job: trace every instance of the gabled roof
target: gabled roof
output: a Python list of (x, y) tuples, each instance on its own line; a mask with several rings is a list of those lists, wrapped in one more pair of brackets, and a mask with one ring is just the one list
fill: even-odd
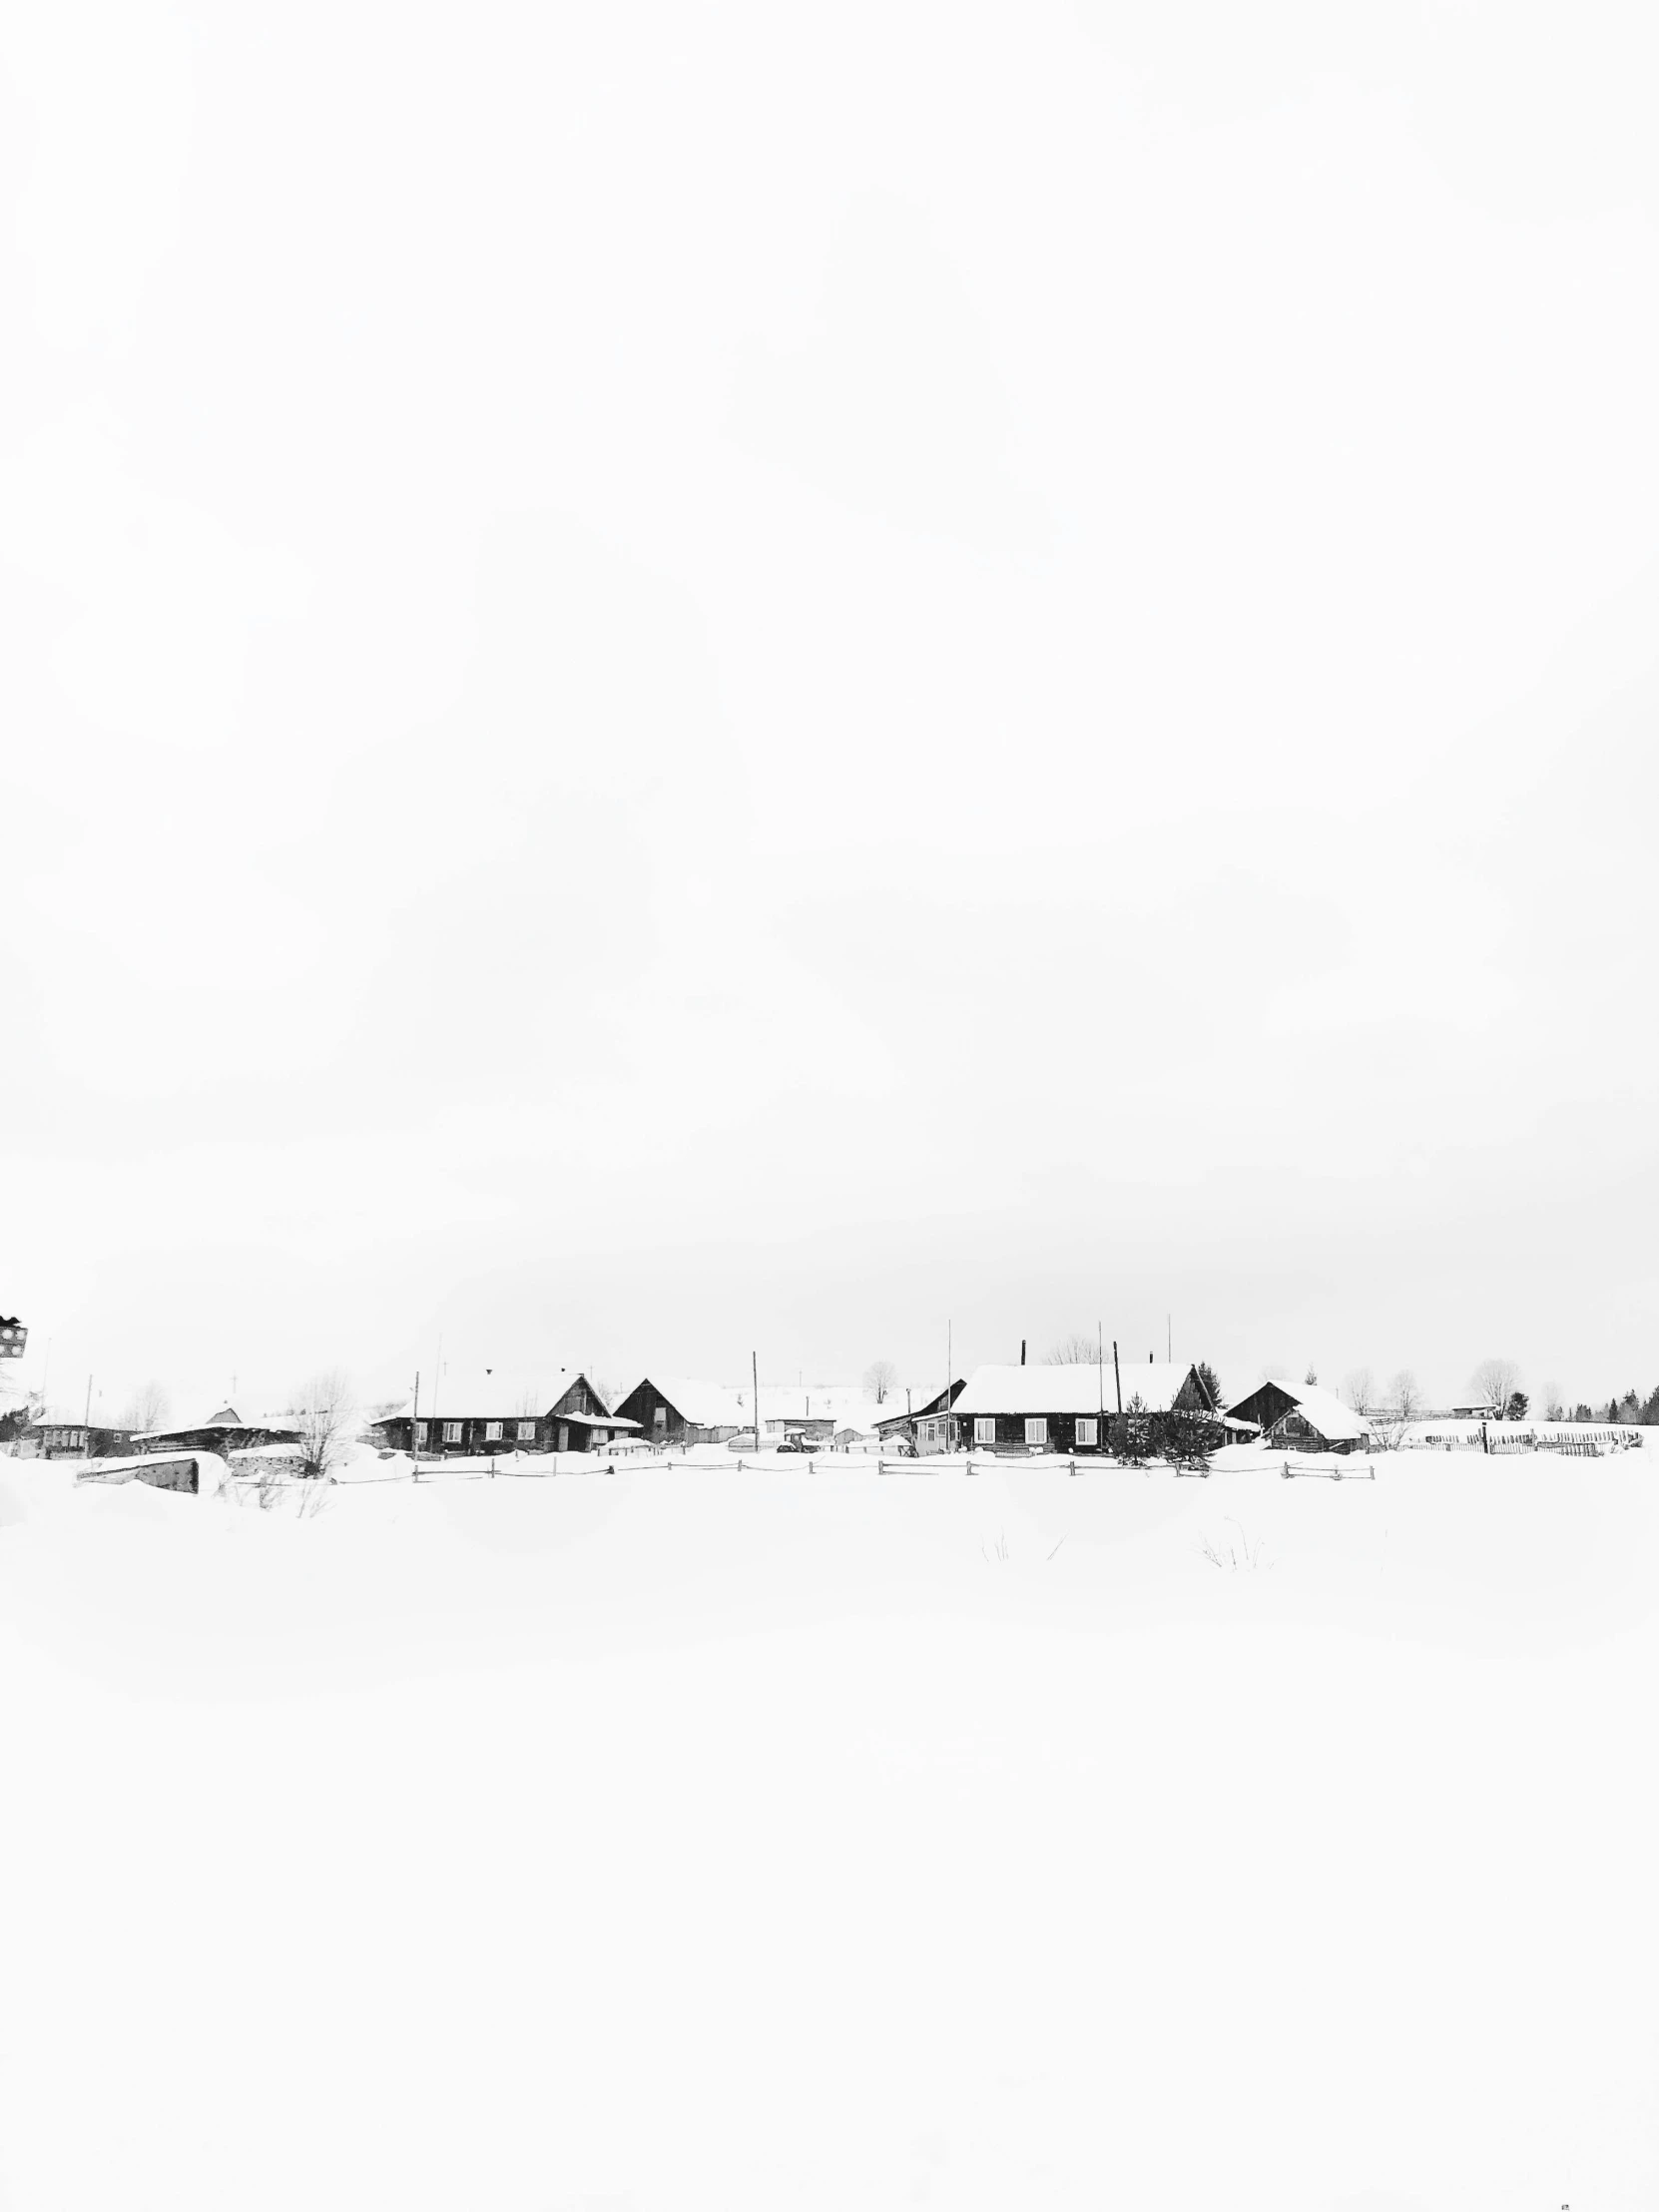
[[(752, 1425), (752, 1420), (732, 1390), (722, 1385), (685, 1378), (649, 1374), (635, 1388), (648, 1383), (691, 1425), (702, 1428), (728, 1427), (737, 1428)], [(626, 1402), (634, 1393), (630, 1389), (619, 1402)]]
[[(1112, 1365), (1091, 1364), (996, 1366), (977, 1368), (953, 1408), (959, 1415), (985, 1414), (1030, 1415), (1117, 1412), (1117, 1385)], [(1193, 1370), (1173, 1364), (1125, 1364), (1121, 1368), (1123, 1404), (1127, 1410), (1137, 1393), (1145, 1410), (1168, 1412)]]
[(1369, 1424), (1359, 1412), (1347, 1405), (1334, 1393), (1316, 1385), (1294, 1382), (1288, 1379), (1274, 1378), (1258, 1384), (1226, 1410), (1236, 1415), (1239, 1406), (1247, 1402), (1269, 1384), (1284, 1393), (1317, 1431), (1332, 1441), (1362, 1438), (1370, 1433)]

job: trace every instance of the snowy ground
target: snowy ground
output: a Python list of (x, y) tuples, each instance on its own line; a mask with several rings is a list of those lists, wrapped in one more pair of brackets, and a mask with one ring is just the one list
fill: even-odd
[(144, 1490), (74, 1488), (71, 1467), (0, 1460), (0, 2200), (4, 2212), (460, 2207), (536, 2212), (782, 2212), (791, 2207), (1271, 2207), (1277, 2212), (1648, 2212), (1659, 2199), (1659, 1808), (1652, 1782), (1659, 1543), (1653, 1460), (1640, 1451), (1599, 1460), (1398, 1453), (1368, 1480), (1294, 1480), (1247, 1452), (1209, 1479), (1023, 1464), (961, 1474), (736, 1462), (336, 1487), (310, 1516)]

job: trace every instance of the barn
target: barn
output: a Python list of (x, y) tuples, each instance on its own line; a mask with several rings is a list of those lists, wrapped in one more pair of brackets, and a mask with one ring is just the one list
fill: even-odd
[[(974, 1449), (1010, 1453), (1049, 1452), (1067, 1456), (1109, 1451), (1118, 1403), (1118, 1378), (1112, 1367), (1088, 1363), (1073, 1365), (986, 1366), (976, 1370), (955, 1402), (952, 1419), (957, 1441)], [(1126, 1412), (1147, 1422), (1146, 1439), (1155, 1450), (1174, 1413), (1214, 1413), (1196, 1368), (1150, 1362), (1121, 1368), (1122, 1404)]]
[(1347, 1453), (1370, 1450), (1372, 1437), (1364, 1415), (1343, 1403), (1334, 1393), (1314, 1385), (1269, 1379), (1228, 1408), (1228, 1417), (1258, 1426), (1263, 1440), (1276, 1448)]
[(296, 1440), (300, 1434), (299, 1420), (289, 1414), (243, 1415), (234, 1404), (227, 1402), (211, 1413), (190, 1421), (134, 1435), (133, 1446), (144, 1452), (169, 1452), (179, 1450), (207, 1450), (223, 1454)]
[(618, 1413), (634, 1420), (645, 1440), (657, 1444), (693, 1445), (725, 1442), (751, 1424), (737, 1395), (722, 1385), (676, 1377), (646, 1377), (618, 1402)]

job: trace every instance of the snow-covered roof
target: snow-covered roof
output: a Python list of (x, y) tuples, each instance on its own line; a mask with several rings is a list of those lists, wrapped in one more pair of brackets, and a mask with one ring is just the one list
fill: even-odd
[(208, 1430), (262, 1429), (276, 1434), (297, 1435), (300, 1431), (299, 1417), (290, 1412), (246, 1415), (231, 1403), (224, 1403), (211, 1413), (171, 1422), (148, 1431), (138, 1432), (139, 1439), (164, 1441)]
[[(1103, 1407), (1110, 1414), (1117, 1410), (1117, 1384), (1112, 1366), (1091, 1363), (1059, 1365), (992, 1366), (977, 1368), (952, 1408), (957, 1415), (990, 1414), (1096, 1413)], [(1122, 1396), (1125, 1409), (1137, 1393), (1146, 1411), (1167, 1412), (1192, 1372), (1190, 1367), (1159, 1363), (1122, 1365)]]
[[(675, 1408), (686, 1422), (701, 1428), (751, 1426), (750, 1418), (734, 1391), (722, 1385), (685, 1378), (651, 1375), (642, 1379)], [(633, 1394), (625, 1392), (622, 1403)]]
[[(1272, 1385), (1285, 1393), (1320, 1434), (1330, 1440), (1361, 1439), (1370, 1432), (1368, 1423), (1360, 1413), (1343, 1402), (1336, 1394), (1317, 1385), (1295, 1382), (1287, 1378), (1271, 1378)], [(1233, 1412), (1266, 1385), (1259, 1383), (1227, 1410)]]
[[(447, 1365), (435, 1384), (422, 1380), (419, 1395), (419, 1417), (426, 1419), (515, 1419), (543, 1415), (580, 1381), (588, 1380), (577, 1370), (556, 1371), (551, 1377), (504, 1371), (451, 1369)], [(388, 1418), (408, 1419), (415, 1409), (412, 1398), (406, 1398)]]
[[(857, 1383), (807, 1382), (794, 1385), (776, 1383), (762, 1375), (760, 1385), (761, 1415), (764, 1422), (831, 1419), (836, 1425), (849, 1424), (870, 1427), (890, 1409), (890, 1403), (878, 1406), (870, 1393)], [(736, 1391), (744, 1410), (744, 1425), (749, 1425), (750, 1389), (740, 1384)]]

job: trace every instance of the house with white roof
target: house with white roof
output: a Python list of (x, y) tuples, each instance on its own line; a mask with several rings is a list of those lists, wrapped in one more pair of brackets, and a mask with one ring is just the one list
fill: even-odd
[(1108, 1450), (1119, 1405), (1120, 1374), (1122, 1408), (1126, 1414), (1166, 1420), (1174, 1413), (1215, 1414), (1195, 1368), (1166, 1363), (1124, 1364), (1120, 1371), (1099, 1362), (1059, 1365), (990, 1366), (977, 1369), (955, 1401), (952, 1418), (957, 1441), (978, 1450), (1050, 1452), (1068, 1455)]
[(446, 1369), (430, 1390), (372, 1426), (386, 1448), (438, 1455), (476, 1455), (508, 1451), (551, 1452), (602, 1450), (616, 1437), (637, 1435), (637, 1421), (610, 1411), (585, 1375), (562, 1370), (549, 1382), (512, 1378), (492, 1369), (473, 1372)]
[(1227, 1408), (1229, 1419), (1250, 1423), (1259, 1428), (1263, 1440), (1278, 1448), (1352, 1453), (1371, 1449), (1371, 1429), (1365, 1416), (1320, 1386), (1277, 1379), (1266, 1381)]

